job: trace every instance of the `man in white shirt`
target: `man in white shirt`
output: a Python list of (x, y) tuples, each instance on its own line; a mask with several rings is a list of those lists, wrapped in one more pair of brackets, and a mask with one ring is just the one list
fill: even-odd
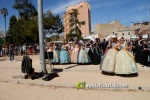
[(23, 48), (23, 55), (26, 55), (26, 45), (24, 43)]

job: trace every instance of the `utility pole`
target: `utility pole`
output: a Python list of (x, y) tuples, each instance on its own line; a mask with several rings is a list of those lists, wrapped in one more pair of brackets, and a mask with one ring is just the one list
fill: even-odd
[(150, 38), (150, 8), (148, 8), (148, 28), (149, 32), (148, 35), (148, 39), (150, 39), (149, 36)]
[(44, 74), (46, 73), (46, 68), (45, 59), (45, 55), (44, 42), (44, 36), (43, 23), (43, 0), (38, 0), (38, 19), (39, 33), (39, 38), (40, 52), (40, 57), (41, 69)]

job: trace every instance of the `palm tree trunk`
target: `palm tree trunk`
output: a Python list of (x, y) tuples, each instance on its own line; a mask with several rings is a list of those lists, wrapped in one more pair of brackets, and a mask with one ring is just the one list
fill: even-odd
[(5, 21), (5, 35), (6, 33), (6, 17), (4, 17)]
[(6, 44), (6, 17), (4, 17), (5, 21), (5, 40), (4, 40)]

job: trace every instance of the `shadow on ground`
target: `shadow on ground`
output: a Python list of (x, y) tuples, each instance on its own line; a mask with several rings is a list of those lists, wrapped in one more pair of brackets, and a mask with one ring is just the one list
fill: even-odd
[(138, 73), (132, 74), (120, 74), (110, 73), (102, 71), (101, 73), (104, 75), (113, 76), (128, 77), (138, 77)]
[(67, 69), (68, 69), (76, 67), (79, 65), (73, 65), (75, 66), (71, 66), (64, 68)]

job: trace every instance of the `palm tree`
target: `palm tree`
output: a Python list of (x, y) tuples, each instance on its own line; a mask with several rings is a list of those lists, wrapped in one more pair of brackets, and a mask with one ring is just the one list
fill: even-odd
[(3, 14), (5, 21), (5, 36), (6, 34), (6, 17), (8, 14), (8, 12), (6, 8), (2, 8), (1, 10), (1, 14)]
[(85, 25), (85, 21), (79, 21), (78, 18), (79, 13), (77, 9), (72, 9), (72, 13), (70, 14), (70, 18), (71, 16), (69, 23), (70, 21), (70, 27), (71, 29), (68, 35), (68, 37), (70, 37), (74, 36), (72, 37), (77, 36), (79, 38), (83, 37), (81, 35), (82, 33), (79, 27), (81, 27), (81, 25)]

